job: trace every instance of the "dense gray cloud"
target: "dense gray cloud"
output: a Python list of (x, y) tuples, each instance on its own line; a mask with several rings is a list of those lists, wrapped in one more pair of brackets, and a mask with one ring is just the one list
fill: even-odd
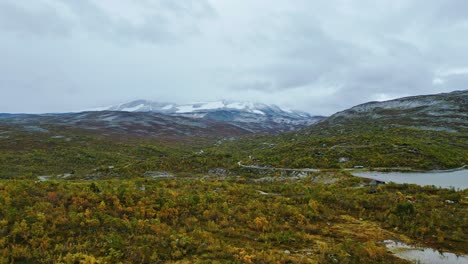
[(34, 3), (27, 3), (11, 0), (1, 0), (0, 5), (0, 27), (7, 30), (39, 35), (48, 34), (62, 35), (71, 31), (77, 31), (84, 34), (96, 34), (91, 37), (103, 37), (113, 41), (118, 40), (160, 42), (173, 41), (199, 31), (197, 25), (198, 21), (215, 15), (214, 11), (207, 2), (195, 0), (177, 2), (166, 0), (133, 2), (127, 1), (111, 1), (75, 0), (68, 1), (48, 0), (39, 0)]
[(468, 2), (463, 0), (359, 0), (275, 1), (259, 0), (249, 1), (227, 0), (144, 0), (140, 1), (122, 0), (40, 0), (34, 1), (0, 0), (0, 90), (0, 112), (36, 112), (69, 111), (110, 104), (140, 98), (163, 101), (184, 102), (224, 99), (257, 101), (276, 104), (317, 114), (329, 114), (366, 101), (388, 99), (403, 96), (468, 89), (468, 12)]
[(60, 15), (54, 7), (49, 4), (45, 3), (42, 5), (27, 8), (14, 1), (0, 1), (0, 29), (3, 31), (12, 31), (23, 34), (44, 35), (63, 35), (68, 33), (67, 21)]

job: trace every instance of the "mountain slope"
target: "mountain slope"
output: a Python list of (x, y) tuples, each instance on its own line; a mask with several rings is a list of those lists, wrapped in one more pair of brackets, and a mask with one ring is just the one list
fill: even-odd
[(239, 154), (239, 158), (243, 164), (269, 165), (274, 167), (291, 168), (352, 168), (356, 166), (363, 166), (367, 168), (420, 169), (425, 170), (455, 168), (468, 164), (468, 134), (467, 103), (468, 95), (467, 91), (457, 91), (450, 93), (409, 97), (383, 102), (373, 102), (357, 106), (338, 113), (326, 119), (303, 130), (282, 134), (278, 136), (263, 136), (231, 142), (227, 142), (223, 148), (226, 152), (232, 153), (234, 148)]
[(356, 106), (344, 111), (337, 113), (326, 119), (321, 122), (329, 126), (340, 125), (345, 125), (354, 122), (371, 122), (386, 126), (412, 127), (427, 130), (463, 131), (467, 131), (468, 127), (468, 90), (456, 91), (449, 93), (445, 93), (430, 95), (425, 95), (408, 97), (382, 102), (370, 102)]
[(98, 112), (91, 112), (56, 114), (34, 115), (23, 114), (0, 116), (0, 125), (6, 127), (1, 130), (8, 130), (8, 127), (25, 131), (40, 132), (47, 132), (49, 126), (70, 129), (79, 129), (105, 135), (116, 135), (128, 137), (136, 136), (141, 137), (161, 139), (171, 139), (178, 140), (190, 138), (205, 138), (237, 136), (251, 133), (235, 126), (210, 120), (188, 118), (177, 116), (170, 116), (157, 113), (147, 112), (134, 113), (130, 112), (106, 111), (100, 111)]

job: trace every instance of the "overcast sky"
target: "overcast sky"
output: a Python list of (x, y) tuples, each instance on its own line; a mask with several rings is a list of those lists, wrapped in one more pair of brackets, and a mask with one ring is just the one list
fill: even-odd
[(468, 0), (293, 0), (14, 0), (0, 0), (0, 112), (64, 112), (114, 104), (140, 98), (166, 102), (183, 103), (224, 99), (269, 103), (317, 114), (327, 115), (367, 101), (389, 99), (404, 96), (468, 89)]

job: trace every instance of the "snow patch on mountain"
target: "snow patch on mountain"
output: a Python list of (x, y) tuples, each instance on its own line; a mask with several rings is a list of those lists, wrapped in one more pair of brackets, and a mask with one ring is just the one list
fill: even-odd
[(265, 115), (265, 113), (259, 110), (252, 110), (252, 112), (257, 114), (264, 115)]
[(174, 112), (179, 113), (189, 113), (197, 111), (207, 110), (211, 110), (223, 108), (226, 106), (222, 103), (224, 102), (212, 102), (202, 103), (190, 104), (177, 106), (174, 108), (178, 109)]
[(86, 112), (101, 111), (106, 111), (113, 107), (114, 106), (108, 106), (104, 107), (97, 107), (84, 109), (79, 112)]
[(132, 112), (136, 111), (145, 107), (145, 105), (143, 104), (139, 104), (139, 105), (132, 107), (124, 108), (120, 111)]

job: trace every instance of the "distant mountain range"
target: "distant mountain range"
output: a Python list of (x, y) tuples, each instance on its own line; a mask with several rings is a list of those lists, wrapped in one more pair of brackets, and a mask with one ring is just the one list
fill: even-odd
[(148, 100), (136, 100), (129, 102), (112, 106), (96, 108), (87, 110), (85, 111), (116, 111), (139, 112), (155, 112), (169, 114), (191, 114), (198, 113), (197, 117), (205, 113), (216, 111), (235, 111), (244, 112), (262, 115), (266, 115), (281, 114), (297, 118), (309, 118), (312, 116), (305, 112), (283, 109), (275, 105), (270, 105), (258, 103), (246, 102), (240, 102), (224, 100), (218, 101), (193, 103), (189, 104), (162, 103)]
[(233, 137), (251, 134), (275, 134), (281, 132), (296, 130), (304, 128), (325, 118), (320, 116), (312, 116), (304, 112), (284, 110), (276, 106), (256, 103), (219, 101), (215, 102), (188, 104), (181, 105), (155, 102), (144, 100), (138, 100), (114, 106), (91, 109), (76, 113), (28, 114), (0, 114), (0, 130), (4, 126), (8, 126), (25, 131), (34, 132), (45, 132), (59, 128), (68, 129), (80, 129), (103, 135), (110, 135), (148, 137), (163, 139), (175, 139), (226, 137)]
[(138, 136), (174, 139), (196, 137), (204, 138), (217, 137), (228, 137), (252, 134), (273, 134), (307, 128), (305, 132), (310, 130), (321, 131), (345, 130), (352, 127), (365, 129), (370, 125), (385, 127), (410, 127), (426, 130), (439, 130), (465, 133), (468, 129), (468, 90), (439, 94), (408, 97), (382, 102), (371, 102), (359, 105), (335, 114), (330, 117), (313, 116), (304, 112), (288, 110), (272, 105), (252, 103), (222, 101), (181, 105), (140, 100), (114, 106), (94, 109), (78, 113), (65, 113), (34, 115), (30, 114), (0, 114), (0, 129), (8, 130), (12, 128), (34, 132), (43, 132), (50, 128), (58, 127), (70, 129), (82, 129), (104, 135), (110, 134), (128, 136)]
[(277, 106), (258, 103), (244, 102), (237, 102), (224, 100), (220, 101), (185, 104), (163, 103), (146, 100), (137, 100), (126, 103), (112, 106), (89, 109), (85, 111), (111, 111), (134, 112), (146, 112), (159, 113), (172, 116), (178, 116), (215, 121), (229, 124), (235, 126), (252, 133), (274, 133), (295, 130), (303, 128), (313, 124), (325, 118), (322, 116), (313, 116), (305, 112), (283, 109)]

